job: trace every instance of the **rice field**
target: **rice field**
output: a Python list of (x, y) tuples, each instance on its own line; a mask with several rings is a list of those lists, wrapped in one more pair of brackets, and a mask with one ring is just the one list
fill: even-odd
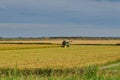
[[(53, 79), (60, 80), (71, 80), (69, 79), (76, 80), (88, 80), (90, 75), (92, 77), (91, 79), (97, 75), (101, 75), (96, 77), (97, 80), (103, 79), (104, 80), (113, 80), (111, 79), (120, 80), (119, 73), (101, 74), (100, 72), (96, 71), (96, 73), (93, 73), (94, 69), (95, 68), (91, 68), (84, 71), (84, 72), (88, 71), (86, 75), (84, 74), (83, 73), (81, 77), (81, 69), (83, 69), (88, 66), (96, 65), (97, 64), (99, 66), (116, 61), (119, 61), (120, 59), (120, 47), (119, 45), (115, 45), (119, 43), (119, 40), (115, 41), (110, 40), (109, 39), (107, 43), (106, 40), (102, 42), (98, 40), (92, 41), (93, 40), (88, 41), (88, 40), (81, 42), (81, 40), (79, 41), (72, 40), (70, 47), (66, 48), (62, 48), (60, 42), (61, 44), (61, 40), (53, 41), (54, 40), (50, 41), (45, 40), (47, 41), (0, 41), (0, 79), (3, 80), (11, 80), (9, 79), (16, 80), (22, 80), (20, 79), (27, 80), (55, 80)], [(17, 73), (16, 72), (16, 68), (20, 70), (21, 76)], [(119, 69), (119, 65), (115, 67), (111, 67), (110, 69)], [(29, 73), (32, 71), (33, 71), (32, 75), (31, 76)], [(24, 76), (24, 74), (28, 74), (28, 76)], [(113, 74), (116, 74), (116, 76), (111, 75)], [(41, 76), (42, 73), (45, 76)], [(5, 74), (9, 76), (7, 76), (3, 75)], [(10, 75), (7, 74), (11, 73), (10, 74)], [(15, 76), (14, 74), (15, 72)], [(84, 77), (85, 75), (85, 79)]]
[[(23, 44), (13, 44), (15, 43), (9, 44), (0, 44), (0, 66), (1, 68), (6, 67), (13, 67), (17, 64), (19, 68), (23, 69), (24, 68), (43, 68), (47, 67), (60, 68), (66, 68), (77, 67), (81, 67), (89, 65), (98, 64), (105, 64), (105, 63), (117, 60), (120, 60), (120, 46), (110, 45), (72, 45), (68, 48), (63, 48), (59, 47), (62, 45), (54, 44), (24, 44), (24, 41)], [(115, 44), (114, 40), (113, 43)], [(16, 43), (18, 43), (17, 41)], [(32, 43), (34, 43), (33, 41)]]

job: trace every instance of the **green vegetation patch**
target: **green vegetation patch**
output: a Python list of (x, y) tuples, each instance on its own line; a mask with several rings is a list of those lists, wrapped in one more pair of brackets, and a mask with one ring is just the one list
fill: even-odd
[[(26, 70), (28, 69), (21, 71), (18, 69), (17, 68), (13, 69), (3, 69), (4, 71), (4, 73), (0, 74), (0, 80), (119, 80), (120, 78), (120, 74), (118, 73), (111, 73), (113, 72), (108, 73), (104, 73), (100, 71), (98, 71), (98, 67), (96, 66), (90, 66), (83, 68), (79, 69), (73, 68), (75, 69), (71, 68), (73, 69), (66, 69), (68, 68), (61, 70), (56, 70), (48, 68), (49, 69), (43, 69), (33, 70), (37, 73), (33, 73), (33, 72), (32, 68), (30, 71)], [(82, 73), (81, 71), (82, 69)], [(24, 74), (25, 73), (27, 74)]]

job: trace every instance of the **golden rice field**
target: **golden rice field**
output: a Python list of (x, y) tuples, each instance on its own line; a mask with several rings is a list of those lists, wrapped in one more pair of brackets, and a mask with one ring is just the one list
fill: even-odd
[[(0, 44), (0, 68), (14, 68), (16, 64), (19, 69), (28, 68), (44, 68), (48, 67), (57, 68), (66, 68), (77, 67), (81, 67), (94, 64), (104, 64), (111, 61), (120, 60), (120, 46), (110, 45), (72, 45), (68, 48), (61, 48), (60, 45), (42, 44)], [(115, 44), (117, 42), (111, 41), (110, 40), (110, 44), (113, 43)], [(107, 43), (103, 42), (105, 43), (103, 44), (109, 44)], [(47, 44), (49, 42), (48, 40)], [(96, 40), (95, 43), (97, 42)], [(76, 42), (71, 42), (74, 43)], [(92, 44), (91, 41), (90, 43)], [(98, 42), (100, 42), (99, 40)], [(102, 41), (101, 43), (103, 43)]]

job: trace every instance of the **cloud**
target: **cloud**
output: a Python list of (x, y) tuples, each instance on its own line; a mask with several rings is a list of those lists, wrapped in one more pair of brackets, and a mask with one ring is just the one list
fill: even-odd
[(105, 2), (120, 2), (120, 0), (95, 0), (93, 1)]
[[(47, 15), (52, 16), (54, 15), (59, 16), (63, 16), (76, 17), (87, 16), (85, 17), (94, 16), (108, 16), (106, 15), (113, 16), (119, 16), (120, 12), (119, 6), (120, 8), (120, 3), (115, 3), (117, 4), (107, 2), (105, 3), (98, 3), (94, 1), (88, 0), (68, 0), (70, 1), (64, 0), (58, 0), (60, 1), (56, 0), (19, 0), (19, 1), (14, 0), (6, 1), (8, 0), (3, 0), (1, 1), (0, 2), (1, 4), (8, 7), (9, 8), (8, 11), (9, 13), (13, 14), (12, 12), (16, 13), (16, 15), (25, 15), (25, 16), (29, 15), (34, 17), (34, 15), (39, 15), (44, 16), (43, 14), (47, 14), (46, 15), (44, 15), (48, 17)], [(7, 11), (5, 12), (6, 14), (7, 12)], [(61, 15), (59, 14), (60, 12), (61, 14)]]
[[(9, 7), (16, 8), (14, 7), (31, 10), (33, 9), (36, 10), (50, 10), (48, 9), (53, 10), (62, 11), (60, 10), (67, 11), (65, 10), (70, 11), (87, 11), (94, 10), (92, 11), (96, 10), (100, 9), (98, 10), (103, 10), (107, 8), (107, 7), (111, 7), (111, 6), (111, 5), (115, 5), (113, 6), (112, 7), (116, 6), (116, 4), (112, 3), (107, 3), (101, 4), (94, 1), (88, 0), (68, 0), (70, 1), (64, 0), (58, 0), (60, 1), (56, 0), (20, 0), (18, 1), (14, 0), (6, 1), (8, 0), (4, 0), (0, 1), (0, 3), (3, 5), (11, 6)], [(117, 6), (118, 5), (120, 4), (117, 4)]]
[(25, 24), (9, 23), (0, 23), (0, 36), (3, 37), (19, 37), (17, 36), (26, 37), (42, 37), (57, 36), (99, 36), (99, 37), (101, 36), (106, 37), (104, 36), (110, 37), (108, 36), (116, 37), (120, 36), (120, 32), (119, 34), (120, 29), (119, 28), (105, 27), (101, 28), (101, 26), (95, 25), (79, 25), (73, 24), (75, 25), (71, 24)]
[(113, 17), (117, 17), (116, 18), (120, 17), (120, 11), (119, 6), (120, 8), (120, 3), (108, 3), (110, 2), (103, 3), (99, 3), (95, 1), (87, 0), (68, 0), (70, 1), (64, 0), (58, 0), (60, 1), (52, 0), (18, 0), (20, 1), (12, 0), (1, 0), (0, 3), (1, 4), (4, 6), (6, 6), (7, 9), (6, 9), (0, 13), (0, 22), (5, 22), (20, 23), (72, 23), (80, 23), (84, 21), (84, 22), (88, 23), (92, 21), (93, 24), (95, 20), (100, 20), (101, 22), (103, 17), (103, 20), (107, 20), (107, 18), (112, 17), (110, 18), (114, 20)]
[[(47, 31), (52, 33), (49, 35), (81, 35), (79, 34), (86, 35), (95, 35), (100, 34), (100, 36), (106, 34), (106, 36), (110, 34), (111, 31), (111, 37), (113, 33), (113, 37), (114, 36), (118, 34), (119, 35), (118, 31), (120, 28), (119, 29), (120, 22), (119, 24), (120, 18), (120, 4), (118, 0), (68, 0), (70, 1), (66, 0), (0, 0), (0, 25), (0, 31), (2, 32), (6, 35), (7, 34), (3, 32), (5, 31), (6, 33), (8, 28), (8, 30), (13, 29), (11, 31), (15, 31), (14, 34), (19, 35), (18, 33), (23, 33), (27, 35), (31, 35), (32, 37), (32, 33), (38, 36), (37, 33), (41, 35), (48, 35), (46, 29), (50, 29)], [(25, 32), (25, 30), (27, 31), (29, 32)], [(8, 36), (10, 33), (10, 30), (9, 32)], [(1, 27), (1, 26), (5, 26), (3, 27)], [(2, 24), (5, 23), (4, 25)], [(116, 28), (118, 29), (113, 29)], [(108, 29), (108, 34), (107, 32)], [(65, 31), (64, 29), (65, 27)], [(2, 33), (1, 34), (2, 37)]]

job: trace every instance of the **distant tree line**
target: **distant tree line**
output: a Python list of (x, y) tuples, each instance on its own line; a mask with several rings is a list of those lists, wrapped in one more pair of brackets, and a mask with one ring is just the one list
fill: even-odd
[(113, 39), (114, 40), (118, 40), (116, 39), (120, 40), (120, 37), (50, 37), (50, 39), (74, 39), (87, 40), (109, 40)]
[(73, 39), (86, 40), (120, 40), (120, 37), (22, 37), (10, 38), (6, 38), (0, 37), (0, 40), (43, 40), (56, 39)]

